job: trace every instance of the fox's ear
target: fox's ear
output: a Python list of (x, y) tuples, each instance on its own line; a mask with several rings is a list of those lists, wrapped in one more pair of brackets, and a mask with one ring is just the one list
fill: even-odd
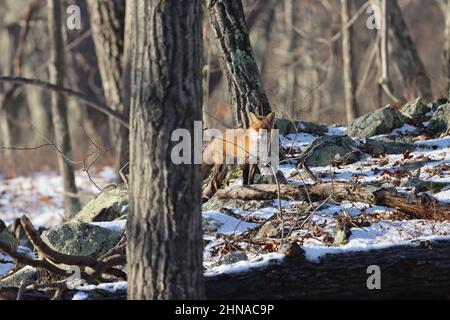
[(265, 118), (265, 122), (268, 127), (273, 128), (275, 124), (275, 114), (276, 113), (272, 112)]
[(250, 124), (254, 123), (258, 121), (258, 117), (252, 112), (249, 112), (248, 117), (249, 115), (249, 122)]

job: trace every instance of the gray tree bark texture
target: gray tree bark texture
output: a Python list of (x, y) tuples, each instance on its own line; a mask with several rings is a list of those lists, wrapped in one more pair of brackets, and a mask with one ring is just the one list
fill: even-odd
[[(448, 299), (450, 292), (450, 242), (446, 241), (429, 242), (425, 241), (410, 245), (395, 246), (383, 249), (335, 254), (327, 254), (317, 262), (308, 261), (302, 253), (297, 256), (288, 256), (282, 261), (275, 261), (262, 268), (256, 268), (242, 273), (207, 277), (205, 282), (206, 288), (206, 295), (208, 299), (357, 299), (434, 299)], [(375, 273), (368, 271), (368, 267), (376, 264), (380, 269), (380, 278), (381, 290), (369, 289), (374, 283), (369, 277)]]
[(232, 101), (236, 111), (236, 122), (239, 127), (247, 127), (249, 122), (248, 117), (248, 112), (253, 112), (259, 115), (268, 115), (271, 111), (271, 107), (267, 98), (256, 62), (253, 53), (248, 33), (245, 17), (241, 0), (207, 0), (206, 3), (210, 21), (212, 25), (219, 44), (221, 57), (225, 71), (228, 87)]
[[(9, 26), (0, 31), (0, 38), (4, 52), (6, 53), (0, 59), (0, 73), (8, 75), (13, 73), (14, 48), (16, 47), (17, 29), (12, 26)], [(10, 98), (8, 103), (8, 99), (3, 92), (6, 91), (7, 84), (4, 84), (0, 94), (0, 141), (3, 146), (11, 147), (13, 144), (9, 119), (10, 113), (6, 105), (12, 100)], [(2, 159), (8, 168), (14, 170), (13, 155), (12, 150), (4, 150)]]
[(356, 96), (356, 72), (354, 69), (353, 40), (353, 31), (351, 26), (347, 26), (350, 20), (353, 0), (341, 0), (341, 20), (342, 28), (343, 72), (344, 84), (345, 106), (347, 122), (350, 125), (358, 116)]
[(297, 23), (299, 11), (298, 1), (294, 0), (284, 0), (284, 23), (287, 60), (285, 67), (285, 72), (284, 101), (283, 103), (284, 109), (291, 117), (295, 117), (296, 113), (296, 106), (298, 103), (297, 96), (299, 83), (298, 82), (298, 57), (294, 58), (295, 50), (298, 49), (299, 41), (299, 36), (295, 29), (297, 27)]
[[(52, 92), (51, 97), (53, 129), (54, 128), (55, 142), (59, 152), (58, 159), (59, 170), (63, 181), (65, 195), (64, 196), (64, 208), (66, 217), (69, 217), (76, 213), (80, 210), (80, 204), (78, 199), (68, 194), (77, 194), (77, 188), (75, 182), (74, 170), (73, 165), (67, 160), (72, 158), (72, 147), (67, 118), (67, 107), (65, 97), (57, 92)], [(47, 0), (48, 18), (48, 23), (50, 39), (50, 55), (49, 74), (50, 82), (57, 85), (63, 86), (65, 74), (64, 46), (61, 2), (58, 0)]]
[(387, 3), (387, 8), (389, 31), (389, 35), (392, 44), (391, 48), (393, 57), (393, 62), (396, 66), (401, 84), (405, 92), (404, 96), (410, 100), (418, 96), (422, 96), (426, 101), (432, 97), (431, 82), (423, 63), (419, 55), (415, 44), (410, 34), (397, 0), (389, 0)]
[(450, 0), (446, 2), (446, 8), (447, 8), (446, 12), (445, 25), (445, 36), (444, 41), (443, 60), (444, 58), (443, 65), (443, 83), (444, 87), (443, 88), (445, 93), (449, 95), (450, 89)]
[(200, 166), (188, 164), (176, 165), (171, 160), (171, 149), (177, 142), (170, 141), (172, 132), (177, 129), (187, 129), (192, 135), (195, 121), (201, 121), (202, 91), (202, 0), (143, 0), (133, 2), (132, 13), (126, 15), (134, 20), (132, 24), (131, 100), (130, 156), (130, 213), (127, 227), (128, 299), (198, 299), (203, 297), (202, 238), (201, 215), (201, 183), (202, 177)]
[[(89, 0), (88, 3), (91, 25), (103, 87), (107, 104), (113, 109), (118, 111), (128, 117), (129, 115), (129, 104), (124, 103), (124, 70), (123, 61), (125, 34), (125, 0)], [(128, 161), (129, 157), (129, 148), (128, 129), (122, 126), (112, 119), (109, 123), (110, 127), (111, 137), (115, 153), (115, 169), (117, 173)]]

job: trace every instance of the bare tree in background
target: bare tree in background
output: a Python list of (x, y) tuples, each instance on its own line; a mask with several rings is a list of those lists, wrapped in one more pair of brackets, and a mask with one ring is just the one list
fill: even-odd
[(284, 0), (284, 10), (285, 24), (286, 50), (288, 55), (287, 58), (285, 73), (285, 97), (283, 105), (285, 109), (291, 117), (294, 117), (296, 112), (295, 107), (297, 100), (297, 92), (299, 84), (297, 80), (299, 71), (298, 66), (298, 56), (294, 52), (297, 48), (299, 44), (299, 36), (295, 29), (297, 24), (297, 18), (299, 9), (297, 0)]
[(391, 45), (391, 54), (393, 58), (393, 63), (397, 70), (400, 82), (405, 92), (405, 96), (408, 100), (421, 95), (425, 99), (430, 99), (432, 95), (431, 82), (428, 76), (423, 63), (419, 55), (415, 44), (410, 34), (397, 0), (388, 0), (386, 2), (388, 25), (388, 29)]
[[(107, 104), (113, 109), (118, 111), (127, 117), (129, 113), (128, 103), (124, 103), (124, 76), (123, 59), (125, 35), (125, 0), (89, 0), (88, 3), (94, 40), (103, 87)], [(113, 120), (109, 121), (112, 142), (115, 152), (115, 169), (117, 173), (128, 161), (129, 153), (128, 129)]]
[(445, 15), (445, 33), (444, 42), (443, 59), (444, 57), (443, 66), (443, 78), (444, 88), (443, 88), (446, 94), (449, 95), (450, 89), (450, 0), (447, 0), (445, 8), (446, 8)]
[[(11, 28), (1, 28), (4, 30), (0, 30), (0, 39), (2, 44), (3, 54), (0, 60), (0, 74), (11, 75), (14, 73), (13, 67), (14, 51), (15, 44), (14, 34)], [(13, 146), (10, 124), (10, 113), (8, 109), (8, 100), (11, 100), (11, 96), (7, 97), (5, 93), (8, 86), (8, 84), (2, 84), (2, 91), (0, 94), (0, 140), (3, 146)], [(4, 160), (9, 168), (13, 168), (13, 163), (12, 150), (6, 149), (2, 151)]]
[[(75, 182), (74, 169), (69, 160), (72, 158), (72, 147), (67, 118), (67, 109), (65, 97), (57, 92), (52, 92), (51, 97), (53, 126), (54, 130), (55, 142), (59, 152), (58, 157), (59, 170), (63, 180), (64, 190), (64, 205), (66, 218), (76, 213), (80, 210), (80, 204), (77, 195), (77, 188)], [(50, 39), (50, 60), (49, 71), (50, 81), (55, 84), (60, 86), (64, 86), (65, 68), (63, 31), (61, 4), (60, 0), (47, 0), (48, 14), (48, 23)]]
[(266, 115), (270, 113), (271, 109), (253, 53), (247, 29), (245, 17), (241, 0), (206, 0), (210, 20), (220, 47), (220, 53), (223, 63), (227, 80), (228, 87), (236, 112), (236, 122), (239, 127), (247, 127), (249, 122), (248, 117), (248, 112), (253, 112), (260, 115)]
[(352, 9), (352, 4), (353, 0), (341, 0), (341, 14), (342, 32), (343, 70), (344, 84), (345, 106), (347, 123), (351, 125), (358, 115), (358, 111), (356, 97), (356, 73), (354, 65), (353, 42), (353, 28), (348, 25), (350, 20)]
[(142, 0), (138, 1), (127, 1), (127, 19), (134, 19), (131, 32), (132, 42), (127, 49), (132, 49), (131, 62), (130, 177), (130, 212), (127, 225), (128, 299), (198, 299), (204, 297), (202, 258), (201, 193), (201, 177), (200, 166), (191, 164), (174, 165), (171, 158), (171, 151), (176, 142), (171, 141), (171, 133), (177, 129), (185, 129), (193, 135), (195, 121), (201, 121), (202, 93), (202, 0)]
[[(12, 3), (5, 3), (1, 4), (0, 23), (0, 40), (4, 49), (4, 54), (0, 56), (0, 74), (21, 76), (23, 72), (23, 62), (27, 39), (30, 28), (30, 23), (39, 6), (37, 1), (31, 1), (26, 7), (24, 11), (13, 21), (5, 22), (5, 16), (13, 10), (8, 6)], [(4, 146), (11, 147), (13, 144), (13, 133), (10, 124), (13, 117), (18, 113), (16, 108), (11, 109), (11, 105), (20, 104), (18, 87), (14, 84), (1, 84), (0, 89), (0, 140)], [(14, 171), (15, 167), (12, 156), (12, 150), (7, 148), (2, 151), (4, 154), (3, 160), (6, 162), (8, 167)]]

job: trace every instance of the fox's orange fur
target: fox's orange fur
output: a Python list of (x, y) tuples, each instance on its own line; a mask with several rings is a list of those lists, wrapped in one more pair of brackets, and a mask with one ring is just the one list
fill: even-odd
[(248, 158), (250, 154), (250, 146), (258, 141), (253, 141), (260, 129), (266, 129), (270, 135), (270, 130), (273, 129), (275, 121), (275, 113), (271, 112), (267, 117), (256, 116), (254, 113), (249, 113), (249, 129), (235, 129), (229, 130), (218, 137), (215, 137), (203, 152), (203, 178), (206, 179), (210, 173), (211, 169), (214, 167), (215, 171), (205, 195), (208, 199), (219, 189), (222, 182), (228, 171), (228, 166), (226, 163), (226, 158), (233, 159), (235, 165), (240, 157), (243, 162), (243, 184), (252, 183), (257, 166), (256, 164), (249, 164)]

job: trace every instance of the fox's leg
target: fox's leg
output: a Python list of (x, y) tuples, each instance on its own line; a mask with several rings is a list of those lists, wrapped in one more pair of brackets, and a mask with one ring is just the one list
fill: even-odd
[(204, 163), (202, 164), (203, 180), (207, 179), (207, 178), (209, 175), (211, 171), (211, 170), (213, 167), (214, 166), (210, 165)]
[(249, 183), (249, 177), (250, 165), (248, 164), (244, 164), (242, 167), (243, 183), (243, 185), (248, 185)]
[(230, 165), (227, 169), (227, 173), (225, 177), (225, 182), (228, 187), (229, 185), (229, 181), (230, 183), (231, 176), (236, 168), (235, 167)]
[(258, 165), (256, 164), (252, 164), (248, 166), (250, 166), (249, 172), (249, 176), (248, 178), (249, 180), (249, 184), (254, 184), (254, 179), (257, 168), (258, 170)]
[(214, 166), (215, 170), (204, 195), (207, 198), (211, 198), (216, 192), (219, 189), (224, 176), (226, 173), (226, 166), (225, 169), (223, 165), (219, 164)]

